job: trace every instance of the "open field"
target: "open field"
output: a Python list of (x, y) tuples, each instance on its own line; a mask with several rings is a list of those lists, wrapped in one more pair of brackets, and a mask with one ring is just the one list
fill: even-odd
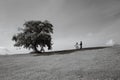
[[(118, 46), (112, 46), (114, 47), (95, 49), (82, 50), (78, 50), (71, 52), (67, 52), (71, 54), (63, 54), (57, 55), (59, 54), (49, 55), (40, 55), (36, 56), (35, 54), (31, 54), (15, 55), (1, 55), (0, 58), (0, 80), (120, 80), (120, 47)], [(64, 53), (63, 51), (62, 53)]]

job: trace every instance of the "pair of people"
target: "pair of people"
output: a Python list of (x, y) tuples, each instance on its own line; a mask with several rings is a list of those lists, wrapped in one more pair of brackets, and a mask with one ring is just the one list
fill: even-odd
[(78, 42), (76, 42), (75, 47), (77, 49), (82, 49), (82, 41), (80, 41), (80, 45)]

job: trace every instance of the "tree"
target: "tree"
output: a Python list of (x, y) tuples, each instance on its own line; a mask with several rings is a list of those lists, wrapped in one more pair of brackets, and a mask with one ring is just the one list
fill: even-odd
[[(17, 34), (12, 37), (12, 40), (16, 42), (15, 43), (14, 46), (27, 48), (29, 49), (33, 49), (35, 53), (36, 52), (43, 52), (41, 51), (45, 48), (43, 47), (48, 47), (48, 49), (49, 51), (52, 47), (52, 43), (51, 41), (52, 37), (51, 39), (51, 34), (53, 34), (53, 26), (49, 21), (45, 20), (46, 21), (41, 22), (43, 21), (29, 21), (25, 22), (23, 26), (23, 27), (25, 27), (20, 30), (23, 31)], [(40, 48), (42, 49), (38, 50), (39, 46)]]

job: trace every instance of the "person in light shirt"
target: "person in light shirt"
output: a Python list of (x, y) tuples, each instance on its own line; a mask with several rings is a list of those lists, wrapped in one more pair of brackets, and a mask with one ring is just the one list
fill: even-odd
[(79, 45), (78, 42), (76, 42), (75, 47), (77, 49), (79, 49)]

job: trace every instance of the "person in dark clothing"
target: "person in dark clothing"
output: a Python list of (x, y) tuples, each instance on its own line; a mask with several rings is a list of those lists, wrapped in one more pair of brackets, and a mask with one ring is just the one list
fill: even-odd
[(82, 49), (82, 41), (80, 41), (80, 49)]

